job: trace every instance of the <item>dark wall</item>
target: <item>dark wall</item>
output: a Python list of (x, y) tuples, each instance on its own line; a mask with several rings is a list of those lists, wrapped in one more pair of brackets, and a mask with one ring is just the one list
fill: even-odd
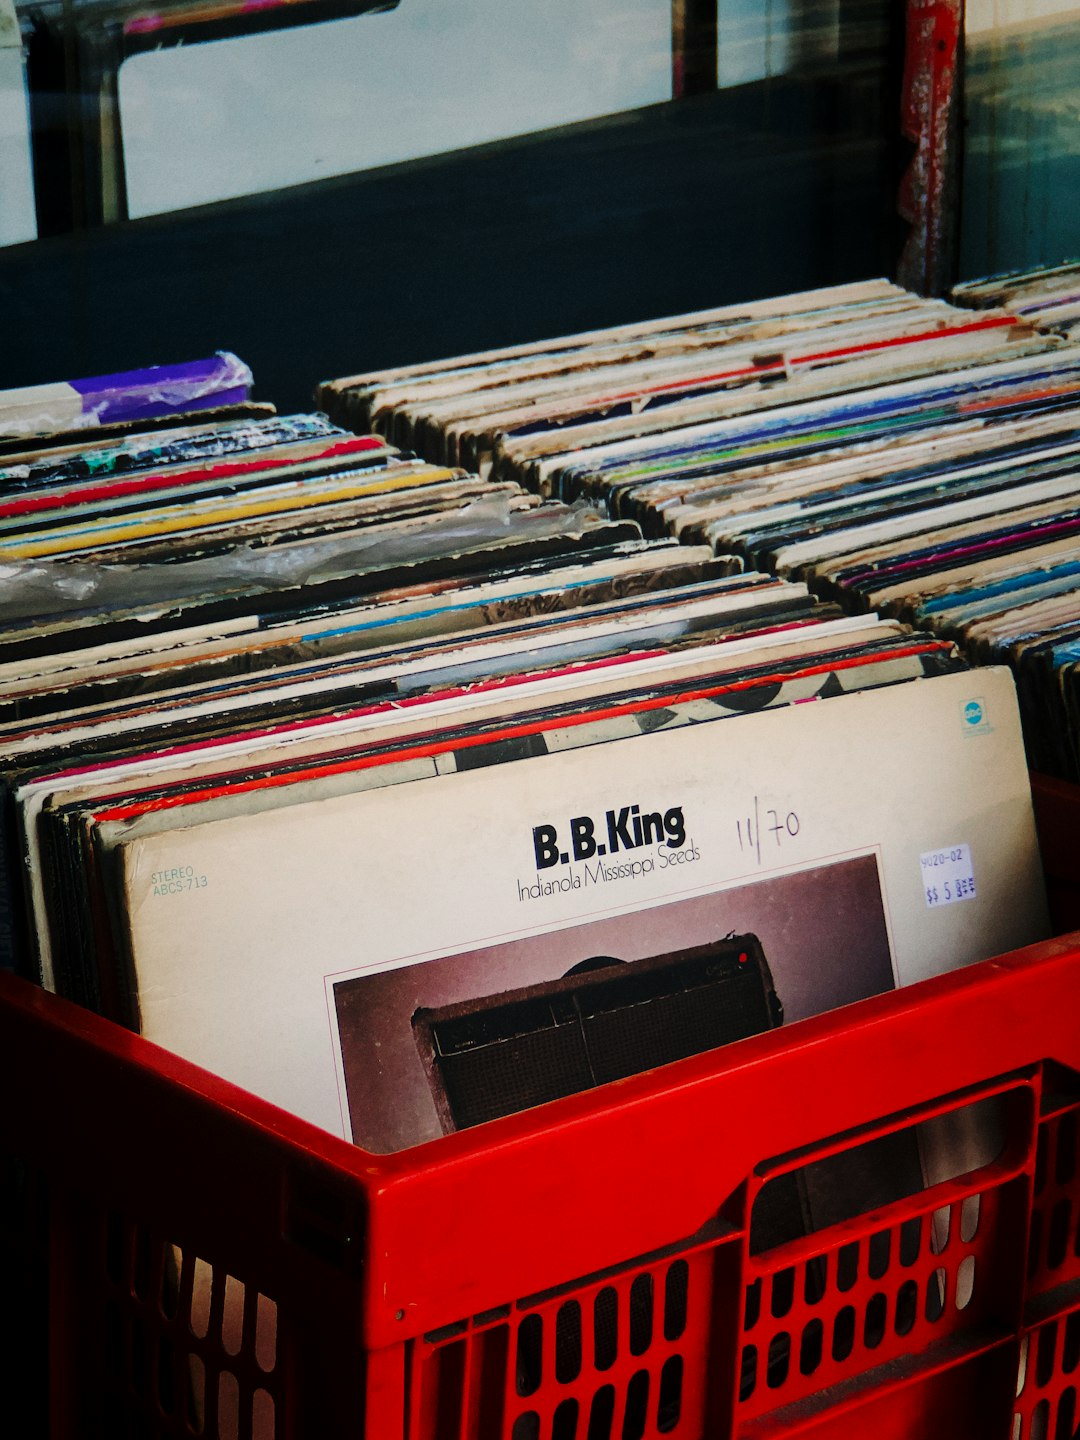
[(259, 395), (286, 409), (308, 407), (314, 383), (329, 376), (893, 271), (901, 237), (894, 210), (897, 170), (894, 78), (884, 65), (862, 64), (823, 79), (770, 81), (466, 152), (161, 217), (55, 238), (0, 253), (0, 306), (7, 343), (0, 347), (0, 387), (37, 383), (233, 349), (253, 366)]

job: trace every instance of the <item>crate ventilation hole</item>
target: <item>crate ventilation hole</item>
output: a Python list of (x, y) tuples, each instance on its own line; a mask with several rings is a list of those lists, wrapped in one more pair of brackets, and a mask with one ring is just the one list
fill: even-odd
[[(681, 1338), (686, 1326), (689, 1279), (688, 1262), (678, 1258), (661, 1273), (639, 1272), (627, 1291), (609, 1283), (598, 1290), (590, 1303), (568, 1298), (554, 1312), (553, 1379), (558, 1386), (571, 1386), (591, 1376), (602, 1379), (625, 1354), (643, 1362), (624, 1383), (603, 1383), (584, 1399), (575, 1394), (559, 1401), (547, 1428), (538, 1410), (520, 1412), (511, 1428), (511, 1440), (642, 1440), (646, 1434), (666, 1434), (676, 1429), (682, 1412), (683, 1356), (670, 1352), (660, 1363), (648, 1363), (660, 1337), (668, 1346)], [(552, 1323), (551, 1314), (537, 1310), (525, 1315), (517, 1329), (515, 1390), (522, 1399), (538, 1394), (544, 1384), (545, 1327)]]

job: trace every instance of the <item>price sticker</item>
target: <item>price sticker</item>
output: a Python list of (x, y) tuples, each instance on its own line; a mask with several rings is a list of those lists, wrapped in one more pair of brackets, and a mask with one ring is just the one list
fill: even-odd
[(925, 901), (928, 909), (976, 898), (976, 886), (969, 844), (962, 844), (927, 852), (919, 856)]

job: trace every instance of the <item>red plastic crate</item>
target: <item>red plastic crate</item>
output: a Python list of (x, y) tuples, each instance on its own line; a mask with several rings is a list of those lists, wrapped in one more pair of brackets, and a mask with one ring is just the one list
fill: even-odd
[[(32, 1421), (8, 1433), (21, 1437), (274, 1437), (278, 1440), (743, 1440), (801, 1436), (813, 1440), (1073, 1440), (1080, 1422), (1080, 935), (1063, 938), (393, 1156), (372, 1156), (53, 996), (0, 976), (0, 1261), (5, 1286), (0, 1353), (8, 1415), (24, 1394)], [(1004, 1144), (981, 1168), (771, 1249), (750, 1244), (755, 1200), (771, 1180), (974, 1105), (998, 1107)]]
[[(1080, 937), (1054, 941), (701, 1057), (391, 1157), (370, 1156), (69, 1005), (10, 979), (0, 982), (0, 1069), (5, 1089), (5, 1275), (30, 1297), (3, 1352), (16, 1382), (44, 1387), (41, 1360), (47, 1326), (54, 1435), (163, 1436), (324, 1436), (538, 1440), (643, 1440), (658, 1436), (969, 1437), (1026, 1440), (1074, 1433), (1080, 1340), (1078, 1117), (1080, 1113)], [(995, 1097), (1004, 1105), (1006, 1145), (984, 1168), (762, 1254), (751, 1253), (748, 1224), (756, 1193), (775, 1175), (921, 1120)], [(213, 1277), (201, 1300), (198, 1275)]]

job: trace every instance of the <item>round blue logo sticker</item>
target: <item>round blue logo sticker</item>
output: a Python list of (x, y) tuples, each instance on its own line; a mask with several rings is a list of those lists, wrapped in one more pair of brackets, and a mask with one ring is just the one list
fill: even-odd
[(983, 709), (981, 704), (975, 700), (969, 700), (964, 707), (964, 718), (967, 723), (972, 726), (977, 726), (983, 721)]

